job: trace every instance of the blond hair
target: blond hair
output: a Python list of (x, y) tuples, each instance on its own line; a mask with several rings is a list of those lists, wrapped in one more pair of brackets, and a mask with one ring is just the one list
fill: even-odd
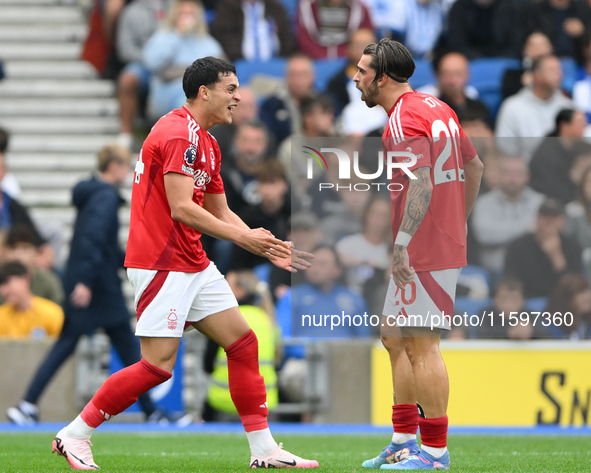
[(98, 153), (97, 158), (98, 169), (100, 173), (105, 173), (112, 162), (129, 165), (131, 157), (131, 152), (127, 148), (115, 143), (108, 143), (101, 148)]
[(197, 14), (197, 20), (195, 26), (189, 31), (196, 35), (201, 36), (208, 34), (208, 28), (205, 16), (205, 11), (202, 3), (198, 0), (174, 0), (170, 6), (165, 19), (162, 24), (162, 29), (169, 30), (174, 30), (180, 4), (185, 3), (191, 3), (196, 6)]

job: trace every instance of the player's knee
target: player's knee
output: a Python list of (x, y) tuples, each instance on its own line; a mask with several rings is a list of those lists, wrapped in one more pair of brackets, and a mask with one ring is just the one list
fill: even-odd
[(391, 357), (395, 357), (404, 352), (405, 348), (402, 338), (398, 337), (391, 337), (381, 336), (381, 340), (383, 345), (386, 349)]
[(404, 349), (411, 363), (411, 364), (422, 363), (422, 360), (429, 359), (440, 352), (437, 344), (432, 342), (426, 337), (404, 337)]

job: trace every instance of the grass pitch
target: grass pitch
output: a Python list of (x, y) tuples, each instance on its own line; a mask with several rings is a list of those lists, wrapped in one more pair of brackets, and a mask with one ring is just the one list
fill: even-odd
[[(186, 433), (98, 433), (93, 436), (93, 451), (95, 460), (105, 473), (195, 473), (247, 472), (249, 452), (245, 436), (235, 434), (217, 435)], [(452, 460), (451, 471), (482, 473), (510, 472), (529, 473), (591, 473), (591, 438), (583, 436), (502, 436), (484, 435), (468, 436), (452, 435), (448, 441)], [(388, 435), (277, 435), (278, 440), (283, 442), (286, 449), (306, 458), (316, 459), (321, 463), (316, 472), (370, 472), (360, 466), (362, 461), (377, 455), (389, 440)], [(38, 472), (49, 473), (70, 471), (66, 461), (60, 457), (50, 454), (53, 435), (45, 433), (0, 433), (0, 473)]]

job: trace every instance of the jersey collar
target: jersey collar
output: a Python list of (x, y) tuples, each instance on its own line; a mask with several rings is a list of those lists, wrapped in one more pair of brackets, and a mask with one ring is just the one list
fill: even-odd
[(398, 103), (399, 102), (400, 102), (403, 97), (409, 94), (413, 94), (418, 92), (415, 90), (412, 91), (404, 92), (397, 100), (389, 111), (388, 113), (388, 117), (390, 117), (394, 111), (395, 108)]

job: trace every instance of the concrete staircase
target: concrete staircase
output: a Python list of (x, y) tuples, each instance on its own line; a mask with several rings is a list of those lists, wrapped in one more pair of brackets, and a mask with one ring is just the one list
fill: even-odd
[[(79, 59), (83, 42), (87, 32), (87, 16), (89, 0), (0, 0), (0, 56), (5, 66), (6, 78), (0, 82), (0, 125), (11, 132), (11, 141), (7, 156), (7, 165), (22, 187), (21, 202), (30, 207), (33, 217), (40, 226), (63, 230), (64, 246), (70, 241), (74, 210), (70, 205), (72, 186), (94, 169), (96, 153), (103, 144), (114, 139), (118, 134), (117, 102), (114, 96), (116, 87), (112, 82), (99, 79), (93, 67)], [(122, 217), (128, 219), (128, 212), (122, 212)], [(62, 254), (67, 255), (67, 247)]]

